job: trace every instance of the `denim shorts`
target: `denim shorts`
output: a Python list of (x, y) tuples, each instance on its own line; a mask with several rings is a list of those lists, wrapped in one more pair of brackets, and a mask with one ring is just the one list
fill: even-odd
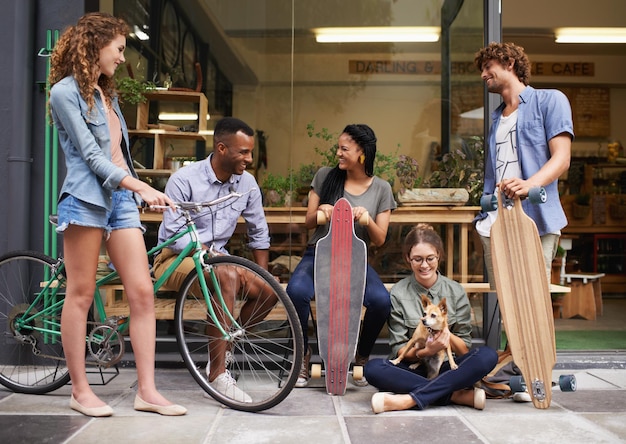
[(105, 230), (104, 238), (108, 238), (111, 231), (119, 229), (134, 228), (138, 228), (145, 231), (140, 221), (138, 208), (132, 192), (128, 190), (114, 191), (112, 197), (112, 210), (109, 211), (104, 208), (89, 203), (79, 199), (71, 195), (65, 195), (59, 203), (57, 211), (58, 215), (58, 226), (56, 231), (61, 234), (70, 224), (88, 227), (100, 228)]

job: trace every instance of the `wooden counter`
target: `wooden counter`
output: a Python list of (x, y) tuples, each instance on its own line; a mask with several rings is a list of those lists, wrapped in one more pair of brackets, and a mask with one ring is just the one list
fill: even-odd
[[(400, 225), (412, 225), (422, 222), (432, 224), (445, 224), (445, 240), (447, 258), (445, 274), (450, 277), (458, 275), (460, 282), (467, 282), (468, 272), (468, 235), (471, 224), (475, 216), (479, 212), (479, 207), (471, 206), (409, 206), (396, 208), (392, 213), (390, 223)], [(303, 225), (306, 212), (306, 207), (265, 207), (266, 219), (271, 230), (272, 225), (286, 225), (290, 224)], [(152, 223), (157, 223), (161, 221), (161, 214), (147, 211), (141, 214), (141, 222)], [(459, 270), (454, 270), (455, 247), (458, 247)], [(458, 239), (455, 239), (455, 226), (459, 226)], [(239, 218), (239, 224), (244, 224), (243, 218)]]

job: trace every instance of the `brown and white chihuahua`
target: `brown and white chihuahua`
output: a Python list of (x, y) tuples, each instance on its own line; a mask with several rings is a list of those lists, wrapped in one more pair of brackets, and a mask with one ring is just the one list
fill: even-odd
[[(424, 315), (410, 340), (399, 350), (397, 358), (390, 361), (395, 365), (402, 361), (407, 352), (414, 346), (418, 349), (426, 348), (427, 342), (432, 341), (436, 333), (447, 328), (447, 303), (444, 297), (438, 305), (433, 304), (431, 300), (425, 295), (422, 295), (421, 299), (424, 310)], [(427, 378), (432, 379), (438, 375), (440, 368), (443, 363), (446, 353), (452, 370), (459, 368), (454, 360), (450, 346), (445, 349), (432, 356), (420, 358), (419, 361), (409, 366), (410, 369), (414, 369), (423, 364), (427, 365)]]

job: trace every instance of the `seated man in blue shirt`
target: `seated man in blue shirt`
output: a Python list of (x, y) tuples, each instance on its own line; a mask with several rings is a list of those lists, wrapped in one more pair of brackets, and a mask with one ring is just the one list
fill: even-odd
[[(182, 168), (175, 172), (168, 180), (165, 192), (174, 202), (206, 202), (227, 195), (233, 190), (240, 192), (252, 191), (214, 211), (203, 212), (195, 221), (200, 239), (206, 249), (212, 248), (223, 254), (229, 254), (225, 248), (237, 225), (237, 219), (241, 216), (245, 219), (249, 241), (248, 247), (252, 250), (255, 262), (263, 268), (268, 269), (270, 237), (262, 203), (262, 196), (255, 178), (245, 170), (251, 164), (254, 145), (254, 131), (244, 121), (227, 116), (216, 123), (213, 138), (213, 152), (205, 159)], [(229, 397), (250, 403), (250, 397), (238, 387), (225, 366), (226, 341), (210, 341), (210, 360), (207, 370), (209, 381), (219, 391)], [(158, 279), (188, 242), (188, 238), (184, 237), (154, 258), (154, 274)], [(178, 214), (172, 211), (165, 211), (158, 233), (159, 243), (171, 238), (182, 226)], [(190, 271), (194, 269), (193, 259), (188, 256), (164, 284), (164, 289), (178, 291)], [(276, 301), (267, 301), (270, 307)]]

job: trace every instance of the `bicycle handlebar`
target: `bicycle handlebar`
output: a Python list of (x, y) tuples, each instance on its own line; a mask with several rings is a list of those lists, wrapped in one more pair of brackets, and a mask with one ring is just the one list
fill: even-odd
[[(203, 208), (207, 208), (221, 203), (233, 198), (239, 198), (256, 190), (258, 188), (252, 188), (246, 192), (240, 193), (235, 191), (231, 189), (229, 194), (223, 196), (211, 201), (205, 202), (174, 202), (174, 206), (178, 209), (186, 211), (195, 211), (199, 212)], [(167, 209), (170, 207), (166, 205), (152, 205), (148, 207), (151, 209)]]

